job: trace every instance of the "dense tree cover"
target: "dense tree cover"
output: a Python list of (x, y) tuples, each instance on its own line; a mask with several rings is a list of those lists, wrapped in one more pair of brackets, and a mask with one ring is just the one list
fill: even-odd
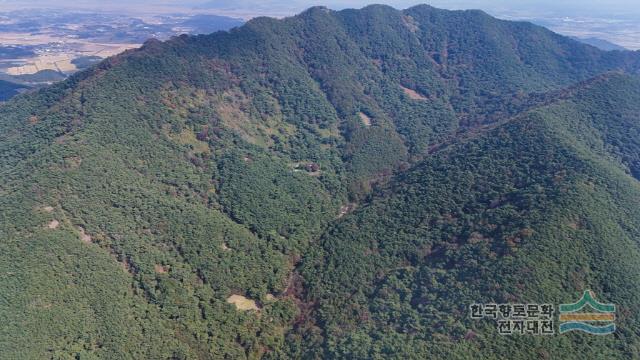
[[(632, 135), (640, 125), (639, 80), (615, 74), (584, 87), (571, 97), (531, 111), (479, 137), (443, 150), (402, 174), (350, 216), (332, 226), (304, 260), (301, 271), (308, 283), (306, 301), (316, 306), (313, 315), (289, 336), (297, 355), (306, 357), (349, 358), (505, 358), (517, 353), (520, 358), (631, 358), (639, 356), (637, 284), (640, 274), (638, 237), (640, 185), (624, 172), (629, 169), (615, 158), (622, 152), (634, 153), (632, 137), (612, 137), (624, 124)], [(468, 318), (468, 305), (474, 302), (569, 302), (587, 286), (606, 299), (616, 299), (621, 312), (618, 318), (619, 334), (613, 339), (584, 336), (569, 338), (502, 337), (485, 324), (479, 325)], [(603, 104), (615, 99), (621, 119), (614, 114), (604, 123), (598, 115)], [(299, 346), (297, 341), (317, 347)]]
[[(381, 5), (363, 9), (335, 12), (318, 7), (284, 20), (257, 18), (232, 31), (192, 37), (181, 36), (164, 43), (150, 39), (143, 47), (109, 59), (52, 86), (0, 105), (0, 337), (1, 358), (136, 358), (164, 359), (337, 357), (342, 358), (399, 357), (505, 357), (517, 350), (523, 357), (552, 356), (562, 350), (584, 355), (578, 347), (582, 342), (606, 357), (637, 356), (637, 271), (638, 184), (628, 173), (638, 178), (638, 79), (614, 73), (577, 83), (613, 70), (635, 74), (640, 67), (638, 53), (604, 53), (529, 24), (499, 21), (479, 12), (448, 12), (421, 5), (401, 12)], [(620, 343), (576, 336), (549, 340), (497, 338), (489, 324), (468, 322), (465, 308), (470, 301), (524, 299), (569, 301), (586, 284), (629, 309), (621, 318)], [(258, 310), (241, 311), (226, 301), (233, 294), (253, 300)]]
[(59, 71), (50, 69), (44, 69), (32, 74), (27, 74), (15, 75), (11, 77), (18, 81), (28, 83), (51, 83), (63, 80), (67, 77), (65, 74)]
[(103, 59), (97, 56), (82, 56), (71, 60), (71, 63), (75, 65), (78, 70), (82, 70), (88, 68), (93, 65), (98, 63)]

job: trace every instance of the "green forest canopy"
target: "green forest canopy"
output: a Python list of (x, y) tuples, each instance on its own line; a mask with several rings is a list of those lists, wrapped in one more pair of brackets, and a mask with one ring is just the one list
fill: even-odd
[[(478, 11), (444, 11), (423, 5), (400, 11), (382, 5), (337, 12), (317, 7), (286, 19), (257, 18), (229, 32), (148, 42), (143, 47), (109, 59), (65, 81), (0, 105), (0, 239), (0, 353), (5, 358), (147, 358), (152, 359), (275, 358), (505, 358), (517, 353), (519, 358), (638, 358), (638, 285), (639, 177), (640, 54), (632, 52), (604, 52), (527, 23), (500, 21)], [(615, 336), (500, 337), (491, 323), (470, 321), (466, 310), (471, 302), (573, 301), (587, 287), (620, 307)], [(228, 298), (258, 310), (241, 311)]]

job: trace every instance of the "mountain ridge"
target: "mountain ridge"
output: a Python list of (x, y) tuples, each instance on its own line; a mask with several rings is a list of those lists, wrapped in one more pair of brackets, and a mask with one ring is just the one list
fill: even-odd
[[(9, 357), (186, 358), (358, 358), (446, 356), (462, 358), (508, 356), (515, 348), (524, 358), (564, 353), (587, 356), (578, 346), (582, 340), (613, 358), (637, 353), (636, 304), (621, 284), (637, 277), (635, 237), (640, 219), (632, 203), (638, 196), (638, 118), (640, 53), (605, 53), (530, 24), (499, 21), (479, 11), (450, 12), (422, 5), (401, 11), (385, 6), (372, 6), (359, 10), (330, 11), (316, 7), (284, 20), (257, 18), (229, 32), (178, 37), (166, 42), (148, 41), (141, 49), (124, 52), (60, 83), (0, 105), (1, 234), (0, 271), (10, 275), (0, 280), (5, 295), (1, 304), (0, 351)], [(621, 334), (629, 344), (617, 345), (614, 340), (571, 337), (549, 340), (500, 338), (488, 324), (470, 324), (464, 312), (467, 300), (569, 300), (579, 285), (589, 285), (622, 305)], [(244, 311), (229, 302), (240, 297), (259, 310)], [(556, 241), (569, 255), (554, 263), (560, 252), (545, 253)], [(519, 289), (516, 276), (526, 276), (533, 285)], [(443, 142), (449, 145), (428, 154), (433, 145)], [(501, 274), (497, 280), (481, 277), (490, 273)], [(517, 264), (530, 272), (510, 272)], [(617, 265), (604, 270), (604, 259)], [(464, 338), (471, 330), (479, 341)]]
[[(568, 248), (579, 246), (584, 252), (581, 267), (592, 261), (600, 261), (611, 264), (625, 262), (635, 275), (618, 273), (619, 280), (601, 279), (601, 288), (594, 279), (588, 285), (602, 296), (613, 298), (612, 291), (621, 291), (629, 296), (619, 307), (635, 307), (632, 291), (626, 289), (626, 275), (636, 279), (638, 270), (630, 255), (621, 255), (616, 247), (624, 246), (630, 254), (637, 252), (636, 225), (618, 225), (630, 234), (612, 240), (600, 229), (584, 230), (607, 218), (586, 205), (598, 198), (602, 208), (608, 207), (624, 186), (626, 211), (615, 210), (607, 220), (614, 224), (620, 221), (613, 214), (632, 215), (624, 221), (637, 222), (637, 212), (633, 204), (638, 195), (638, 184), (626, 170), (603, 158), (584, 158), (589, 151), (572, 149), (577, 145), (564, 137), (571, 132), (559, 132), (553, 114), (543, 107), (517, 118), (473, 139), (437, 153), (394, 181), (390, 187), (375, 195), (370, 203), (361, 205), (351, 217), (337, 224), (327, 232), (318, 250), (323, 258), (313, 251), (302, 267), (303, 274), (311, 282), (307, 297), (316, 307), (316, 318), (322, 325), (325, 341), (319, 350), (322, 357), (345, 357), (368, 358), (394, 356), (412, 358), (428, 355), (446, 358), (487, 358), (507, 356), (515, 351), (523, 358), (554, 355), (558, 349), (553, 339), (541, 342), (509, 338), (468, 339), (470, 330), (474, 337), (486, 335), (487, 328), (469, 329), (473, 327), (462, 315), (469, 304), (482, 297), (485, 302), (531, 302), (525, 294), (501, 293), (509, 288), (516, 292), (527, 291), (527, 284), (534, 283), (535, 298), (554, 303), (571, 301), (571, 295), (560, 296), (555, 281), (567, 276), (557, 265), (535, 263), (553, 254), (551, 260), (573, 270)], [(622, 358), (635, 354), (631, 343), (624, 353), (609, 352), (612, 346), (584, 336), (583, 341), (594, 342), (587, 352), (603, 351), (599, 356)], [(572, 275), (562, 286), (576, 287), (574, 294), (579, 294), (583, 276), (600, 276), (604, 274), (583, 269)], [(517, 158), (521, 164), (509, 168), (510, 179), (499, 166), (513, 166), (503, 158), (513, 156), (513, 141), (526, 141)], [(523, 211), (540, 210), (555, 202), (556, 210), (546, 209), (542, 223), (536, 223), (533, 213), (527, 215), (507, 210), (510, 206)], [(437, 338), (437, 331), (444, 328), (442, 336), (459, 336), (459, 341), (445, 341), (444, 346), (424, 339)], [(305, 342), (318, 343), (311, 323), (302, 335)], [(466, 185), (472, 189), (478, 186), (484, 192), (476, 195), (481, 201), (457, 189)], [(565, 358), (580, 358), (587, 355), (578, 348), (562, 352)], [(618, 74), (604, 81), (615, 87), (628, 80)], [(537, 127), (545, 133), (542, 138), (529, 139), (527, 134)], [(549, 184), (528, 179), (543, 174), (550, 177)], [(616, 185), (593, 184), (607, 178), (624, 183)], [(567, 180), (586, 176), (585, 183), (572, 185)], [(472, 152), (477, 164), (454, 148)], [(494, 229), (502, 211), (508, 220)], [(432, 283), (422, 284), (426, 289), (406, 287), (426, 280)], [(438, 240), (439, 233), (455, 235), (451, 240)], [(634, 311), (627, 309), (619, 321), (637, 321), (625, 317)], [(428, 211), (418, 204), (427, 204), (443, 210)], [(554, 276), (534, 274), (556, 268)], [(532, 185), (540, 187), (527, 196), (525, 188)], [(620, 325), (625, 333), (633, 332), (633, 325)], [(616, 177), (602, 176), (600, 171), (619, 173)], [(483, 269), (496, 264), (502, 273), (497, 275), (494, 269)], [(492, 278), (500, 281), (494, 289), (488, 284)], [(520, 288), (505, 286), (510, 281), (521, 284)], [(638, 80), (634, 78), (636, 97), (640, 89)], [(600, 232), (600, 237), (589, 238), (589, 232)], [(489, 245), (492, 250), (468, 250)], [(467, 219), (471, 216), (486, 216), (485, 220)], [(503, 181), (513, 184), (498, 191)], [(553, 228), (544, 228), (546, 220), (554, 223)], [(489, 345), (486, 341), (500, 341), (501, 346)], [(462, 228), (453, 232), (445, 230), (449, 226)], [(465, 174), (458, 166), (474, 169)], [(514, 173), (519, 166), (529, 170), (519, 170), (523, 177)], [(547, 282), (544, 291), (540, 291), (540, 282)], [(495, 143), (497, 148), (486, 148), (487, 143)], [(592, 249), (581, 244), (589, 239)], [(538, 164), (527, 162), (541, 156)], [(449, 185), (445, 179), (460, 179)], [(453, 298), (458, 307), (446, 303)], [(394, 345), (384, 341), (395, 337)], [(538, 255), (528, 252), (537, 247)], [(606, 250), (595, 250), (603, 246), (611, 246)], [(515, 226), (515, 231), (500, 228)], [(588, 88), (581, 96), (590, 96)], [(383, 235), (382, 227), (392, 235)], [(557, 167), (550, 171), (540, 168)], [(460, 171), (455, 177), (450, 171)], [(484, 175), (493, 180), (485, 182)], [(364, 251), (368, 256), (357, 256)]]

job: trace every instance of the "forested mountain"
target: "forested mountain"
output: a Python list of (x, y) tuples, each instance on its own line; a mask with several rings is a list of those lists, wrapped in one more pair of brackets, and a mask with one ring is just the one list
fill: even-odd
[[(0, 354), (7, 359), (52, 359), (383, 358), (631, 358), (640, 356), (640, 269), (638, 236), (640, 231), (640, 53), (604, 52), (533, 25), (497, 20), (479, 11), (445, 11), (423, 5), (400, 11), (382, 5), (336, 12), (319, 6), (287, 19), (257, 18), (229, 32), (154, 41), (103, 62), (62, 82), (0, 105), (0, 315)], [(618, 329), (615, 335), (499, 336), (491, 323), (469, 320), (468, 307), (473, 302), (571, 302), (587, 288), (619, 305)]]
[[(511, 358), (510, 354), (518, 354), (518, 358), (594, 358), (638, 358), (637, 280), (640, 276), (638, 237), (640, 186), (631, 176), (634, 160), (622, 154), (638, 154), (640, 81), (615, 74), (577, 91), (573, 96), (522, 114), (495, 129), (450, 147), (417, 164), (375, 194), (364, 206), (333, 226), (305, 260), (301, 273), (309, 283), (305, 300), (317, 306), (313, 315), (322, 323), (321, 331), (306, 323), (304, 343), (320, 344), (313, 351), (326, 357), (365, 358), (425, 358)], [(624, 312), (617, 317), (619, 331), (614, 339), (587, 335), (571, 338), (501, 337), (468, 319), (468, 303), (481, 302), (510, 303), (534, 298), (547, 303), (571, 303), (579, 289), (587, 287), (616, 301)]]

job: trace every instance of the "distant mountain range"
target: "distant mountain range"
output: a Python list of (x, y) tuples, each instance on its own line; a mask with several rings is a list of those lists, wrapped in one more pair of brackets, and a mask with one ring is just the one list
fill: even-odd
[(109, 55), (118, 53), (130, 48), (138, 47), (143, 42), (150, 38), (165, 40), (181, 34), (207, 34), (222, 30), (227, 30), (244, 24), (243, 20), (230, 17), (204, 14), (196, 15), (158, 15), (154, 19), (145, 21), (134, 17), (114, 15), (110, 13), (96, 13), (46, 10), (48, 11), (31, 10), (0, 13), (0, 43), (5, 43), (0, 48), (0, 80), (3, 80), (0, 101), (5, 101), (23, 91), (53, 83), (65, 79), (70, 73), (90, 67)]
[[(403, 10), (377, 5), (335, 12), (319, 6), (287, 19), (256, 18), (228, 32), (147, 41), (142, 47), (110, 58), (53, 85), (0, 104), (0, 352), (3, 358), (194, 359), (628, 359), (638, 357), (640, 335), (640, 51), (603, 51), (529, 23), (498, 20), (481, 11), (448, 11), (422, 5)], [(496, 319), (473, 319), (472, 304), (572, 304), (588, 290), (615, 307), (615, 335), (559, 334), (553, 313), (550, 318), (553, 335), (499, 335)]]
[(613, 43), (606, 40), (601, 39), (592, 37), (590, 38), (584, 38), (572, 37), (576, 40), (584, 43), (590, 45), (594, 46), (602, 50), (607, 51), (615, 51), (613, 50), (624, 51), (628, 49)]

